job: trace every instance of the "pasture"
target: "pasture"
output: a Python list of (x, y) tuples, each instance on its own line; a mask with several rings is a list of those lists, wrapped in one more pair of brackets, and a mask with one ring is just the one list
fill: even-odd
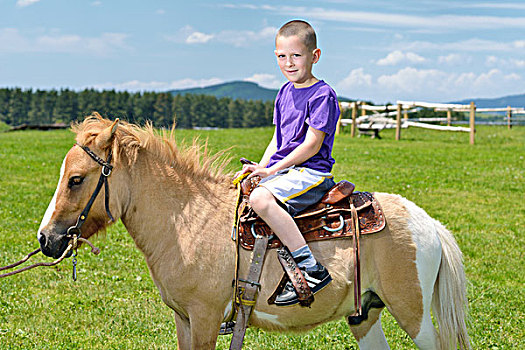
[[(419, 205), (453, 232), (463, 252), (469, 285), (470, 321), (469, 332), (475, 349), (525, 349), (525, 128), (477, 127), (476, 146), (468, 145), (468, 135), (417, 129), (403, 130), (402, 141), (394, 142), (394, 130), (383, 130), (383, 139), (355, 138), (343, 133), (337, 137), (334, 151), (336, 179), (347, 179), (355, 183), (357, 190), (398, 193)], [(167, 349), (176, 347), (175, 326), (172, 313), (163, 303), (150, 277), (144, 260), (120, 222), (93, 241), (102, 251), (99, 256), (91, 255), (86, 247), (79, 249), (79, 281), (72, 282), (70, 259), (53, 268), (38, 268), (0, 281), (0, 349)], [(68, 131), (0, 133), (0, 265), (12, 263), (38, 247), (36, 234), (40, 221), (55, 190), (63, 157), (74, 142), (72, 133)], [(320, 326), (306, 334), (276, 334), (249, 328), (245, 342), (245, 349), (356, 349), (357, 345), (344, 320)], [(240, 155), (258, 161), (273, 131), (266, 128), (204, 131), (177, 130), (178, 139), (207, 138), (210, 148), (216, 151), (233, 146), (230, 152), (233, 159), (228, 170), (235, 171)], [(414, 349), (414, 344), (384, 311), (383, 322), (386, 336), (392, 349)], [(219, 337), (218, 349), (228, 348), (230, 336)]]

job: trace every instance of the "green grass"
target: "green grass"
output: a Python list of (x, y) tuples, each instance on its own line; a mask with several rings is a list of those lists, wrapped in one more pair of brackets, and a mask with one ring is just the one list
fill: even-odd
[(0, 132), (4, 132), (8, 130), (9, 128), (10, 130), (10, 126), (5, 123), (1, 121), (0, 122)]
[[(383, 139), (353, 138), (344, 133), (337, 138), (334, 153), (337, 162), (334, 168), (335, 178), (352, 180), (359, 190), (398, 193), (415, 202), (453, 231), (464, 254), (469, 287), (468, 293), (471, 311), (470, 333), (475, 349), (512, 349), (525, 348), (525, 209), (524, 205), (525, 141), (525, 128), (479, 127), (475, 146), (468, 145), (468, 135), (415, 129), (403, 130), (402, 140), (396, 143), (392, 129), (382, 131)], [(0, 349), (167, 349), (176, 347), (176, 332), (171, 311), (162, 303), (149, 275), (145, 262), (120, 222), (108, 230), (107, 235), (94, 240), (103, 252), (98, 256), (92, 256), (85, 247), (79, 251), (79, 281), (72, 282), (70, 260), (54, 268), (39, 268), (0, 281)], [(19, 259), (37, 246), (36, 235), (40, 220), (53, 194), (63, 157), (75, 140), (69, 131), (0, 133), (0, 266)], [(245, 349), (357, 349), (357, 344), (342, 320), (323, 325), (306, 334), (281, 334), (249, 329), (246, 338)], [(233, 146), (231, 154), (234, 159), (243, 156), (258, 161), (271, 135), (271, 129), (250, 130), (178, 131), (178, 137), (189, 139), (197, 135), (209, 139), (209, 146), (216, 151)], [(414, 345), (386, 311), (383, 316), (384, 331), (392, 349), (415, 349)], [(228, 348), (230, 337), (221, 337), (218, 344), (221, 349)], [(234, 160), (228, 169), (233, 171), (238, 165)]]

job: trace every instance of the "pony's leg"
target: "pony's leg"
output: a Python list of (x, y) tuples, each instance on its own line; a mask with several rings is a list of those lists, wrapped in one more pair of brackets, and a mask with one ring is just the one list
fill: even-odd
[(428, 278), (426, 282), (418, 279), (420, 289), (417, 285), (407, 286), (402, 292), (398, 291), (394, 293), (390, 292), (396, 287), (387, 285), (383, 286), (383, 293), (379, 294), (380, 298), (384, 301), (388, 310), (397, 321), (400, 326), (411, 338), (420, 349), (439, 349), (439, 342), (437, 333), (433, 325), (430, 312), (435, 275), (432, 282)]
[(350, 325), (351, 330), (358, 343), (361, 350), (369, 349), (374, 350), (390, 349), (382, 329), (381, 320), (381, 314), (382, 308), (374, 308), (369, 311), (367, 319), (357, 325)]
[(191, 349), (191, 328), (189, 319), (183, 316), (181, 316), (175, 311), (175, 318), (177, 338), (178, 350), (187, 350)]
[[(419, 253), (416, 259), (418, 273), (415, 277), (414, 284), (406, 286), (402, 292), (399, 291), (392, 293), (394, 286), (383, 285), (383, 293), (387, 293), (379, 296), (385, 303), (388, 310), (397, 321), (400, 326), (411, 338), (420, 349), (427, 349), (431, 350), (439, 348), (439, 341), (437, 333), (433, 325), (430, 312), (434, 285), (437, 275), (437, 270), (439, 264), (435, 267), (428, 261), (421, 261)], [(423, 268), (423, 264), (427, 264), (427, 268)]]
[(223, 317), (222, 312), (215, 315), (208, 310), (202, 309), (201, 312), (190, 314), (191, 332), (191, 349), (200, 349), (204, 350), (208, 349), (212, 350), (215, 349), (220, 327)]
[[(399, 212), (400, 217), (391, 214), (388, 230), (374, 242), (376, 250), (373, 256), (377, 267), (378, 284), (375, 291), (399, 325), (410, 337), (420, 349), (437, 349), (439, 345), (437, 334), (431, 322), (430, 311), (433, 293), (441, 261), (441, 244), (435, 229), (434, 221), (419, 207), (405, 199), (397, 200), (391, 199), (390, 210)], [(390, 198), (385, 197), (386, 202)]]
[(431, 314), (430, 316), (430, 310), (424, 314), (419, 333), (415, 338), (412, 338), (415, 343), (419, 349), (429, 350), (440, 349), (438, 335), (435, 328), (432, 323)]

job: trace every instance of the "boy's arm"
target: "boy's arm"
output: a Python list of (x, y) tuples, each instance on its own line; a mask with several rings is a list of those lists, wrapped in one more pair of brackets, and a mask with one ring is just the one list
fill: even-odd
[(235, 174), (234, 178), (238, 178), (241, 175), (248, 172), (253, 172), (258, 169), (265, 168), (268, 164), (272, 155), (277, 151), (276, 128), (271, 140), (266, 149), (259, 163), (244, 164), (242, 169)]
[(280, 161), (269, 168), (262, 168), (258, 167), (254, 169), (250, 177), (257, 175), (264, 177), (274, 174), (278, 171), (289, 167), (293, 165), (298, 165), (304, 162), (319, 152), (326, 134), (322, 131), (309, 127), (305, 136), (305, 140), (284, 158)]

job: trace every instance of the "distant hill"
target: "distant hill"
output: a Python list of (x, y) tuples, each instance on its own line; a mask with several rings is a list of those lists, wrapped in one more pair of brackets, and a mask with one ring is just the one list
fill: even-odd
[(244, 81), (235, 81), (216, 85), (199, 88), (194, 88), (175, 90), (168, 91), (174, 95), (196, 94), (205, 95), (211, 95), (217, 97), (217, 98), (228, 97), (235, 99), (256, 100), (273, 101), (278, 93), (278, 89), (270, 89), (259, 86), (257, 83)]
[(506, 96), (498, 98), (479, 98), (467, 99), (459, 101), (452, 102), (450, 103), (468, 104), (473, 100), (477, 108), (502, 107), (512, 106), (513, 107), (525, 107), (525, 94), (521, 94), (519, 95), (514, 95)]
[[(245, 81), (235, 81), (199, 88), (192, 88), (167, 91), (174, 95), (197, 94), (214, 96), (218, 98), (227, 97), (235, 99), (254, 100), (273, 101), (278, 93), (278, 89), (270, 89), (262, 87), (256, 83)], [(352, 101), (349, 99), (344, 97), (338, 96), (340, 101)]]

